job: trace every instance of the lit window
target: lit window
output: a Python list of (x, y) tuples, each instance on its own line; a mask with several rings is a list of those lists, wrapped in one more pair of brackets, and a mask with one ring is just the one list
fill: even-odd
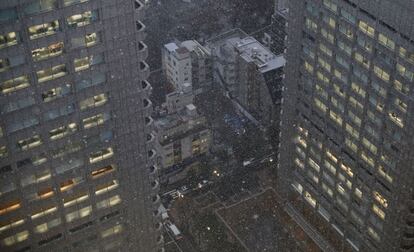
[(56, 20), (51, 22), (38, 25), (35, 25), (28, 28), (29, 36), (31, 40), (36, 39), (42, 37), (48, 36), (56, 33), (59, 29), (59, 24), (58, 20)]
[(88, 69), (92, 66), (96, 65), (102, 62), (103, 62), (103, 55), (101, 54), (97, 54), (99, 55), (93, 55), (80, 58), (76, 59), (74, 59), (74, 64), (75, 70), (76, 72), (81, 71)]
[(79, 210), (77, 210), (73, 212), (66, 214), (66, 220), (67, 222), (71, 222), (77, 219), (79, 219), (87, 216), (91, 214), (92, 210), (92, 208), (90, 205)]
[(374, 191), (373, 193), (374, 199), (378, 202), (385, 208), (389, 207), (388, 206), (388, 200), (377, 191)]
[(49, 102), (55, 100), (55, 99), (63, 97), (71, 93), (71, 86), (70, 84), (66, 84), (66, 85), (59, 87), (55, 87), (42, 93), (41, 95), (44, 102)]
[(394, 182), (393, 181), (393, 177), (385, 170), (383, 166), (380, 165), (378, 168), (378, 174), (382, 176), (384, 179), (390, 183)]
[(23, 219), (19, 219), (19, 220), (8, 222), (7, 224), (0, 226), (0, 233), (1, 233), (9, 229), (14, 228), (20, 226), (25, 223), (25, 220)]
[(365, 98), (366, 94), (366, 92), (361, 86), (354, 82), (352, 82), (351, 87), (351, 88), (355, 93), (359, 95), (363, 98)]
[(329, 114), (331, 119), (339, 125), (343, 125), (342, 124), (343, 121), (341, 116), (332, 111), (331, 110)]
[(119, 186), (118, 182), (117, 180), (113, 180), (109, 182), (104, 184), (98, 185), (96, 188), (95, 194), (98, 195), (106, 193), (115, 189)]
[(340, 167), (341, 167), (341, 169), (347, 173), (351, 178), (352, 176), (353, 178), (354, 174), (351, 168), (343, 163), (342, 163)]
[(333, 84), (333, 86), (335, 93), (341, 97), (345, 97), (345, 93), (346, 94), (344, 90), (341, 86), (337, 84)]
[(118, 233), (122, 232), (123, 228), (121, 224), (117, 224), (119, 225), (116, 225), (112, 227), (101, 232), (101, 237), (104, 238), (114, 235)]
[(319, 56), (318, 61), (319, 65), (323, 67), (327, 72), (330, 72), (331, 70), (331, 65), (326, 61), (320, 57)]
[(24, 75), (25, 76), (20, 76), (13, 79), (7, 80), (1, 83), (0, 85), (0, 89), (3, 94), (11, 93), (16, 91), (27, 87), (30, 86), (29, 80), (28, 76)]
[(315, 208), (316, 206), (316, 199), (312, 197), (312, 196), (309, 192), (305, 191), (304, 193), (304, 197), (307, 202), (313, 207)]
[(392, 50), (396, 49), (395, 48), (395, 42), (383, 34), (381, 32), (378, 36), (378, 39), (379, 43)]
[(121, 199), (119, 195), (116, 195), (99, 202), (96, 205), (98, 210), (99, 209), (108, 208), (116, 205), (120, 203), (121, 203)]
[(385, 218), (385, 213), (380, 207), (375, 204), (373, 204), (372, 209), (375, 214), (381, 219), (384, 220)]
[(353, 97), (351, 95), (349, 98), (349, 104), (353, 107), (362, 112), (363, 110), (363, 105)]
[(65, 65), (63, 64), (46, 69), (35, 72), (37, 73), (38, 82), (40, 83), (55, 79), (65, 76), (67, 74), (67, 70)]
[(0, 35), (0, 49), (3, 48), (15, 45), (18, 43), (19, 39), (19, 34), (15, 32), (7, 32), (9, 33), (1, 34)]
[(310, 166), (318, 172), (320, 171), (320, 167), (313, 159), (309, 158), (309, 162), (308, 160)]
[(357, 145), (354, 143), (352, 139), (348, 138), (346, 138), (345, 141), (345, 145), (349, 148), (356, 153), (358, 149)]
[(63, 203), (64, 207), (68, 207), (72, 206), (76, 204), (78, 204), (85, 201), (89, 198), (89, 195), (86, 193), (80, 193), (82, 194), (73, 195), (69, 195), (69, 196), (64, 198)]
[(0, 146), (0, 158), (4, 158), (8, 156), (8, 152), (6, 146)]
[(377, 66), (374, 66), (374, 72), (378, 78), (379, 78), (387, 82), (390, 80), (390, 76), (389, 73), (388, 73), (384, 70)]
[(3, 244), (6, 246), (11, 246), (17, 243), (27, 240), (29, 236), (29, 232), (25, 230), (26, 231), (23, 231), (8, 237), (4, 239), (3, 240)]
[(314, 98), (314, 102), (317, 108), (318, 108), (323, 112), (325, 113), (327, 110), (327, 106), (322, 102), (318, 99), (316, 98)]
[(90, 47), (100, 42), (100, 38), (97, 33), (92, 33), (81, 37), (77, 37), (71, 38), (71, 42), (72, 48), (86, 47)]
[(369, 69), (370, 65), (370, 61), (366, 57), (361, 54), (357, 52), (356, 52), (354, 56), (355, 60), (360, 63), (366, 68)]
[(398, 63), (397, 62), (396, 69), (397, 67), (397, 72), (402, 76), (408, 80), (411, 81), (413, 81), (414, 77), (414, 73), (406, 68), (406, 67)]
[(373, 158), (368, 155), (365, 151), (362, 151), (360, 155), (362, 159), (363, 160), (372, 167), (376, 166), (375, 165), (375, 162)]
[(336, 20), (331, 17), (327, 16), (324, 16), (323, 19), (323, 21), (329, 25), (332, 29), (335, 29), (336, 25)]
[(98, 115), (83, 119), (83, 124), (85, 129), (88, 129), (102, 124), (109, 119), (109, 114), (105, 113), (100, 113), (102, 114), (98, 114)]
[(92, 153), (89, 157), (89, 161), (91, 164), (94, 163), (101, 161), (105, 159), (107, 159), (113, 156), (114, 153), (112, 148), (110, 147), (103, 149), (97, 152)]
[(2, 215), (15, 210), (21, 207), (21, 203), (20, 200), (13, 200), (6, 203), (7, 202), (2, 202), (0, 206), (0, 215)]
[(51, 140), (54, 140), (59, 139), (65, 136), (73, 133), (77, 131), (77, 127), (76, 123), (70, 123), (70, 124), (53, 129), (49, 131), (49, 135)]
[(351, 126), (350, 124), (346, 123), (346, 127), (345, 128), (347, 132), (357, 139), (359, 138), (359, 131)]
[(397, 80), (394, 80), (394, 89), (395, 89), (400, 92), (406, 95), (408, 94), (410, 90), (408, 85), (404, 84), (401, 82)]
[(36, 219), (41, 217), (52, 213), (57, 211), (57, 207), (50, 207), (50, 208), (43, 210), (38, 211), (30, 217), (32, 218), (30, 219)]
[(313, 73), (314, 68), (311, 64), (306, 61), (305, 60), (304, 65), (305, 69), (310, 73)]
[(80, 102), (80, 109), (83, 110), (90, 108), (98, 107), (104, 105), (107, 101), (108, 99), (106, 94), (100, 94), (86, 99)]
[(97, 20), (98, 17), (96, 9), (92, 11), (87, 11), (83, 13), (79, 14), (76, 14), (71, 16), (66, 19), (68, 26), (72, 28), (85, 26)]
[(115, 166), (114, 165), (111, 165), (100, 168), (91, 172), (91, 175), (93, 179), (95, 179), (110, 173), (116, 170)]
[(380, 241), (380, 237), (376, 231), (371, 227), (368, 227), (368, 233), (374, 240), (378, 242)]
[(402, 117), (395, 112), (391, 111), (388, 114), (390, 119), (396, 124), (400, 127), (402, 128), (404, 127), (404, 123)]
[(64, 0), (64, 2), (63, 0), (64, 6), (69, 6), (75, 4), (87, 2), (90, 0)]
[(61, 224), (61, 220), (60, 218), (56, 218), (56, 219), (51, 220), (42, 224), (38, 225), (34, 228), (34, 232), (37, 233), (44, 233), (50, 230), (50, 229), (60, 225)]
[(41, 141), (40, 135), (35, 135), (35, 136), (28, 138), (20, 140), (17, 143), (17, 145), (19, 149), (24, 151), (38, 146), (42, 144), (42, 139)]
[(32, 50), (32, 57), (34, 61), (38, 61), (46, 59), (57, 56), (62, 54), (63, 50), (64, 44), (63, 42), (55, 42), (57, 43), (53, 43), (48, 46)]
[(375, 29), (367, 23), (363, 21), (359, 21), (359, 29), (367, 35), (371, 37), (374, 37), (375, 35)]
[(79, 177), (73, 178), (60, 183), (60, 191), (63, 192), (71, 189), (75, 186), (83, 182), (83, 178), (81, 176)]
[(363, 145), (367, 148), (375, 155), (377, 154), (377, 150), (378, 148), (367, 139), (364, 137), (362, 140)]

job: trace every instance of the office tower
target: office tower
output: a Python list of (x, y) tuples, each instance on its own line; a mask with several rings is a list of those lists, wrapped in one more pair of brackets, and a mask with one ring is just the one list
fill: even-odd
[(147, 47), (142, 41), (145, 37), (145, 25), (139, 20), (143, 18), (144, 5), (138, 0), (100, 1), (94, 0), (37, 0), (33, 1), (0, 1), (0, 104), (0, 251), (156, 251), (163, 240), (158, 221), (158, 184), (153, 138), (149, 136), (152, 131), (151, 103), (148, 97), (152, 86), (145, 80), (149, 74), (149, 67), (145, 62)]
[(379, 1), (357, 0), (290, 0), (289, 12), (287, 62), (282, 115), (281, 153), (278, 172), (280, 189), (288, 204), (292, 205), (340, 251), (412, 251), (414, 247), (414, 196), (413, 141), (412, 134), (414, 127), (413, 111), (414, 47), (414, 28), (412, 18), (414, 2), (405, 0), (385, 0)]

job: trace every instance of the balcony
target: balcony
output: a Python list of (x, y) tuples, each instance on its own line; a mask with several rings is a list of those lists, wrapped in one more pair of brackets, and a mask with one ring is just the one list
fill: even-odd
[(152, 150), (148, 151), (148, 158), (151, 159), (155, 157), (156, 155), (156, 151), (155, 150)]
[(143, 17), (143, 13), (145, 8), (145, 5), (140, 2), (139, 0), (135, 0), (134, 2), (134, 6), (135, 12), (138, 16), (138, 18), (139, 18)]
[(152, 197), (152, 203), (154, 204), (158, 204), (160, 200), (160, 196), (158, 194)]
[(159, 184), (158, 180), (155, 180), (151, 182), (152, 191), (153, 190), (157, 190), (159, 188)]
[(142, 22), (138, 21), (136, 21), (136, 24), (137, 36), (136, 40), (141, 41), (143, 41), (145, 38), (145, 32), (144, 32), (146, 27)]
[(146, 62), (142, 61), (140, 63), (140, 68), (139, 66), (140, 73), (142, 73), (141, 77), (144, 79), (147, 79), (148, 78), (150, 74), (150, 70), (149, 66)]
[(146, 118), (145, 116), (145, 123), (147, 127), (151, 126), (151, 125), (153, 122), (154, 121), (151, 116), (147, 116)]
[(138, 43), (138, 58), (141, 60), (145, 60), (148, 56), (148, 48), (146, 44), (145, 45), (142, 41)]
[(144, 100), (143, 98), (143, 103), (144, 109), (147, 109), (151, 107), (152, 105), (152, 104), (151, 100), (145, 98)]

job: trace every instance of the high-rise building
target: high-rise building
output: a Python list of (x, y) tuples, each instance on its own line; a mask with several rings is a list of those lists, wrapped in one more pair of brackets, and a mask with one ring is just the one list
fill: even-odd
[(413, 109), (414, 51), (414, 29), (412, 15), (414, 8), (414, 2), (406, 0), (291, 0), (289, 6), (288, 41), (286, 75), (283, 91), (281, 149), (278, 173), (280, 191), (288, 202), (339, 251), (414, 251), (414, 170), (413, 166), (414, 144), (412, 134), (414, 127)]
[(0, 6), (0, 226), (0, 251), (157, 251), (163, 240), (157, 211), (159, 204), (157, 173), (154, 143), (149, 135), (152, 131), (151, 103), (148, 98), (151, 87), (146, 80), (149, 74), (149, 66), (144, 62), (148, 54), (146, 45), (142, 42), (145, 37), (145, 26), (141, 21), (145, 6), (138, 0), (99, 1), (95, 0), (31, 0), (25, 1), (1, 1)]

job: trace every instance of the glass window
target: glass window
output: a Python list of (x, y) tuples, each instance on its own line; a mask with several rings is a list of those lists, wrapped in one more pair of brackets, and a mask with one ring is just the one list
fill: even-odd
[(44, 12), (56, 9), (57, 5), (57, 1), (55, 0), (37, 0), (33, 2), (32, 2), (24, 7), (24, 10), (23, 10), (25, 14), (35, 14)]
[(0, 233), (1, 233), (9, 229), (17, 227), (25, 223), (25, 220), (24, 219), (21, 219), (17, 220), (12, 220), (7, 223), (7, 224), (0, 226)]
[(27, 96), (29, 97), (13, 100), (13, 101), (6, 104), (4, 105), (6, 106), (0, 107), (1, 114), (2, 113), (6, 113), (14, 111), (28, 107), (36, 103), (34, 97), (30, 96)]
[(29, 138), (23, 139), (18, 141), (17, 144), (18, 149), (25, 151), (38, 146), (42, 144), (42, 140), (39, 134)]
[(9, 212), (13, 211), (20, 208), (21, 207), (21, 203), (20, 200), (9, 200), (11, 201), (4, 202), (4, 201), (0, 203), (0, 215), (2, 215)]
[(365, 22), (361, 20), (359, 22), (359, 28), (362, 32), (371, 37), (374, 37), (375, 35), (375, 29), (366, 22)]
[(116, 195), (101, 201), (96, 203), (97, 208), (99, 209), (108, 208), (118, 204), (121, 203), (121, 199), (119, 195)]
[(14, 67), (21, 65), (25, 63), (25, 59), (23, 55), (17, 55), (19, 56), (14, 56), (2, 59), (0, 59), (0, 72), (2, 72)]
[(322, 36), (326, 39), (331, 43), (333, 44), (335, 39), (334, 40), (334, 35), (326, 30), (327, 29), (322, 28), (321, 31)]
[(101, 161), (105, 159), (107, 159), (113, 156), (114, 152), (112, 148), (111, 147), (107, 147), (109, 148), (106, 148), (96, 152), (90, 154), (89, 159), (89, 160), (91, 164), (94, 163)]
[(97, 10), (92, 10), (94, 11), (87, 11), (83, 13), (79, 14), (76, 14), (71, 16), (66, 19), (68, 26), (72, 28), (80, 27), (88, 25), (98, 19), (98, 14)]
[(397, 72), (402, 76), (408, 80), (411, 81), (413, 81), (414, 77), (414, 72), (407, 69), (404, 65), (397, 63), (396, 68), (397, 68)]
[(95, 179), (110, 173), (114, 172), (116, 169), (117, 168), (113, 165), (108, 165), (110, 166), (106, 166), (93, 171), (91, 173), (92, 178)]
[(356, 22), (356, 20), (354, 16), (348, 12), (343, 9), (341, 9), (341, 15), (344, 19), (353, 24), (357, 23)]
[(80, 151), (82, 149), (82, 145), (79, 141), (77, 142), (70, 142), (67, 144), (63, 146), (53, 150), (51, 153), (52, 158), (60, 158), (66, 155)]
[(44, 233), (48, 231), (52, 228), (53, 228), (61, 224), (61, 220), (60, 218), (56, 218), (56, 219), (51, 220), (42, 224), (38, 225), (34, 228), (34, 232), (37, 233)]
[(8, 47), (14, 45), (16, 45), (19, 41), (19, 34), (15, 32), (7, 32), (9, 33), (1, 34), (0, 35), (0, 49), (3, 48)]
[(101, 54), (97, 54), (99, 55), (93, 55), (80, 58), (76, 59), (74, 59), (74, 64), (75, 70), (76, 72), (85, 70), (91, 67), (92, 66), (100, 63), (103, 62), (103, 55)]
[(32, 215), (31, 216), (32, 221), (34, 219), (36, 219), (52, 213), (57, 211), (57, 207), (47, 207), (49, 208), (41, 209), (41, 210), (36, 212)]
[(322, 43), (319, 44), (319, 49), (324, 53), (330, 57), (332, 57), (333, 53), (331, 49), (330, 49)]
[(369, 69), (370, 65), (370, 60), (369, 62), (368, 58), (357, 52), (356, 52), (354, 56), (355, 60), (361, 64), (366, 68)]
[(56, 87), (42, 93), (41, 96), (43, 101), (45, 102), (49, 102), (62, 97), (66, 96), (66, 95), (71, 93), (71, 86), (70, 84), (66, 84), (66, 85), (60, 87)]
[(89, 34), (88, 34), (84, 36), (80, 37), (71, 38), (71, 42), (72, 48), (86, 47), (90, 47), (100, 42), (100, 38), (99, 33), (95, 33), (97, 32)]
[(333, 18), (325, 15), (324, 17), (323, 15), (323, 21), (327, 24), (333, 29), (335, 29), (336, 25), (336, 20)]
[(352, 48), (342, 41), (338, 40), (338, 45), (339, 49), (340, 49), (346, 53), (346, 54), (351, 55), (352, 53)]
[(32, 57), (34, 61), (38, 61), (46, 59), (57, 56), (62, 54), (64, 46), (64, 43), (62, 42), (55, 42), (57, 43), (53, 43), (46, 47), (44, 47), (32, 50)]
[(81, 80), (76, 83), (76, 88), (77, 90), (81, 90), (85, 88), (101, 84), (105, 82), (106, 81), (106, 77), (105, 74), (98, 72), (93, 72), (90, 78), (84, 79)]
[(25, 76), (20, 76), (13, 79), (8, 80), (1, 83), (0, 85), (0, 89), (3, 94), (11, 93), (16, 91), (27, 87), (30, 86), (29, 80), (28, 76), (24, 75)]
[(18, 19), (17, 12), (15, 8), (8, 8), (6, 9), (0, 9), (0, 23), (1, 23), (9, 21), (17, 20)]
[(357, 38), (357, 42), (359, 46), (360, 46), (365, 50), (371, 53), (373, 50), (373, 46), (371, 42), (370, 42), (365, 38), (361, 36), (358, 36)]
[(104, 105), (107, 102), (108, 98), (106, 94), (100, 94), (86, 99), (80, 102), (80, 109), (83, 110), (90, 108), (92, 108)]
[(54, 140), (62, 138), (77, 131), (77, 127), (76, 123), (70, 123), (70, 124), (53, 129), (49, 131), (49, 135), (51, 140)]
[(3, 240), (3, 244), (6, 246), (11, 246), (17, 243), (27, 240), (29, 236), (29, 232), (26, 230), (21, 232), (20, 232), (8, 237), (4, 239)]
[(389, 38), (385, 35), (381, 33), (378, 35), (378, 39), (379, 43), (392, 50), (396, 49), (395, 48), (395, 42)]
[(314, 21), (308, 18), (305, 18), (305, 24), (308, 29), (311, 30), (315, 32), (317, 32), (318, 26)]
[(4, 158), (8, 156), (8, 152), (6, 146), (0, 146), (0, 158)]
[(325, 7), (332, 11), (336, 13), (338, 10), (337, 4), (333, 3), (335, 2), (331, 0), (323, 0), (323, 3)]
[(354, 35), (354, 33), (351, 28), (343, 24), (340, 24), (339, 27), (339, 31), (345, 35), (348, 39), (352, 40)]
[(114, 235), (121, 232), (123, 228), (121, 224), (118, 224), (114, 226), (101, 232), (101, 237), (104, 238)]
[(83, 119), (82, 121), (85, 129), (88, 129), (102, 124), (109, 119), (110, 119), (110, 115), (107, 113), (103, 113), (87, 118)]
[(37, 184), (46, 181), (50, 179), (52, 175), (49, 169), (44, 169), (46, 170), (38, 171), (33, 171), (33, 173), (29, 175), (22, 178), (21, 180), (21, 184), (23, 187), (32, 184)]
[(92, 207), (90, 205), (79, 210), (77, 210), (73, 212), (67, 214), (66, 216), (66, 220), (67, 222), (71, 222), (77, 219), (79, 219), (90, 215), (92, 211)]
[(36, 39), (42, 37), (48, 36), (56, 33), (59, 29), (59, 21), (57, 20), (54, 21), (38, 25), (35, 25), (28, 28), (29, 35), (30, 39)]
[(82, 193), (78, 193), (74, 195), (68, 195), (68, 197), (65, 197), (64, 200), (64, 207), (68, 207), (72, 206), (76, 204), (78, 204), (87, 200), (88, 198), (89, 200), (89, 195), (87, 193), (83, 192)]
[(75, 4), (87, 2), (90, 0), (64, 0), (64, 2), (63, 0), (64, 6), (69, 6)]
[(44, 116), (45, 120), (52, 120), (62, 116), (66, 116), (74, 112), (75, 111), (73, 103), (68, 105), (65, 105), (59, 108), (53, 109), (48, 111), (44, 113)]
[(46, 69), (42, 70), (36, 72), (38, 80), (38, 83), (40, 83), (48, 81), (62, 77), (66, 75), (67, 74), (67, 70), (65, 65), (63, 64)]
[(32, 117), (31, 118), (27, 118), (18, 120), (16, 120), (8, 125), (8, 133), (12, 133), (29, 127), (37, 125), (39, 122), (38, 118)]
[(374, 72), (378, 78), (379, 78), (387, 82), (390, 80), (390, 76), (389, 73), (388, 73), (384, 70), (377, 66), (374, 66)]

